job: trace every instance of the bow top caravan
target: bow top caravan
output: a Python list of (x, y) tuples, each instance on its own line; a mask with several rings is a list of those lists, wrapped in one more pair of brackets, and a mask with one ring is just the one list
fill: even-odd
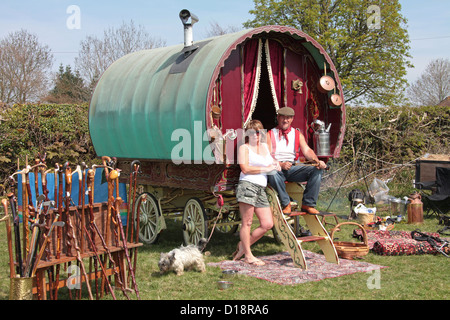
[[(240, 174), (240, 167), (237, 161), (237, 149), (244, 139), (243, 129), (252, 118), (261, 121), (265, 129), (271, 129), (277, 125), (277, 111), (285, 106), (295, 110), (292, 126), (302, 132), (311, 148), (319, 147), (321, 160), (339, 157), (345, 129), (345, 109), (341, 83), (334, 65), (322, 46), (304, 32), (286, 26), (264, 26), (194, 42), (193, 26), (200, 20), (188, 10), (182, 10), (179, 15), (183, 25), (185, 38), (183, 44), (131, 53), (114, 62), (104, 73), (96, 86), (89, 109), (89, 128), (92, 141), (98, 157), (116, 157), (122, 183), (138, 180), (140, 187), (133, 205), (134, 217), (138, 217), (139, 239), (145, 243), (154, 243), (165, 228), (164, 215), (177, 216), (183, 211), (182, 227), (185, 244), (197, 244), (201, 238), (208, 238), (208, 230), (235, 233), (240, 223), (239, 206), (234, 193)], [(268, 186), (266, 190), (271, 206), (278, 238), (285, 243), (296, 265), (306, 269), (306, 262), (301, 247), (283, 216), (276, 193)], [(304, 219), (315, 233), (311, 241), (318, 241), (328, 261), (338, 263), (337, 255), (331, 240), (315, 215)], [(295, 183), (295, 194), (302, 194)], [(323, 123), (324, 129), (314, 127)]]
[[(265, 26), (187, 44), (140, 51), (124, 56), (112, 64), (100, 78), (91, 101), (89, 113), (89, 124), (91, 137), (98, 157), (106, 155), (124, 159), (139, 159), (165, 161), (177, 160), (184, 163), (201, 163), (219, 159), (232, 164), (236, 157), (231, 153), (230, 142), (238, 129), (242, 129), (250, 119), (259, 119), (267, 130), (276, 125), (276, 111), (285, 105), (294, 108), (296, 113), (293, 126), (302, 131), (312, 147), (314, 133), (310, 124), (317, 119), (330, 126), (330, 157), (338, 157), (341, 149), (345, 127), (345, 110), (341, 84), (335, 67), (326, 52), (316, 41), (306, 34), (293, 28), (281, 26)], [(227, 145), (224, 155), (218, 147), (211, 151), (211, 129), (221, 132)], [(334, 84), (333, 90), (325, 91), (319, 86), (324, 75), (333, 80)], [(185, 134), (190, 134), (191, 142), (187, 151), (181, 144), (182, 139), (187, 139)], [(330, 99), (333, 94), (338, 97), (338, 105)]]

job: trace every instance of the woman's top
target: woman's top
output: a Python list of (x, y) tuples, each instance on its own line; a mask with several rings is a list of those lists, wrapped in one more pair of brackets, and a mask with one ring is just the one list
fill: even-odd
[[(267, 144), (263, 144), (266, 150), (266, 154), (264, 155), (259, 154), (251, 150), (247, 144), (246, 145), (249, 151), (248, 156), (248, 165), (251, 166), (269, 167), (274, 161), (268, 149)], [(259, 185), (265, 187), (267, 186), (267, 173), (249, 174), (245, 174), (241, 171), (239, 180), (245, 180)]]

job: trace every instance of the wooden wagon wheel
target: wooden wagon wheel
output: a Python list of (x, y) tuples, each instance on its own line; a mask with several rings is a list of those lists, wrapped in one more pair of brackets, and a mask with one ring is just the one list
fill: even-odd
[[(223, 233), (234, 234), (237, 230), (239, 226), (239, 224), (226, 224), (236, 222), (241, 220), (239, 211), (238, 210), (234, 210), (232, 211), (227, 212), (229, 213), (222, 214), (222, 218), (219, 219), (217, 223), (216, 230), (219, 232)], [(220, 225), (223, 224), (225, 225)]]
[(139, 240), (146, 244), (153, 244), (158, 240), (159, 236), (159, 232), (157, 228), (158, 224), (161, 214), (159, 206), (157, 201), (155, 197), (151, 194), (147, 192), (143, 192), (136, 200), (136, 205), (134, 214), (135, 220), (139, 213)]
[(183, 237), (185, 245), (193, 244), (197, 245), (201, 238), (207, 238), (207, 232), (208, 232), (206, 211), (200, 199), (195, 197), (188, 200), (185, 206), (183, 214), (182, 226), (183, 230)]

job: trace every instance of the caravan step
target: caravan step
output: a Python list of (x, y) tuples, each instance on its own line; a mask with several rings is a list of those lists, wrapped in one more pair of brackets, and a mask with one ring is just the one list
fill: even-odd
[[(316, 241), (323, 253), (327, 262), (339, 264), (339, 259), (335, 247), (326, 230), (321, 223), (318, 215), (312, 215), (305, 212), (300, 209), (295, 209), (288, 215), (283, 214), (276, 191), (272, 187), (268, 186), (266, 190), (269, 197), (273, 215), (274, 227), (279, 236), (292, 258), (294, 265), (305, 270), (307, 269), (307, 262), (302, 248), (302, 244), (307, 242)], [(303, 237), (295, 237), (298, 230), (298, 220), (301, 215), (305, 221), (306, 227), (315, 235)], [(290, 183), (286, 185), (289, 187), (292, 194), (298, 195), (297, 202), (301, 203), (300, 193), (298, 192), (300, 187), (295, 183)], [(291, 219), (295, 219), (295, 225), (291, 226)]]
[(314, 236), (297, 237), (297, 240), (301, 242), (311, 242), (316, 241), (323, 240), (327, 239), (327, 237), (321, 236), (316, 236), (312, 235)]
[(300, 216), (302, 216), (308, 214), (307, 212), (299, 211), (293, 211), (289, 214), (285, 216), (291, 217)]

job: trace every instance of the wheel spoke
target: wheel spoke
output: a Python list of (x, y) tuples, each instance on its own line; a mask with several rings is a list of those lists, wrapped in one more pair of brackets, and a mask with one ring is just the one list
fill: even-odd
[(160, 216), (159, 209), (156, 199), (149, 193), (143, 193), (138, 197), (137, 202), (140, 205), (136, 206), (135, 218), (137, 222), (138, 213), (140, 218), (139, 233), (139, 239), (143, 242), (149, 244), (154, 243), (157, 239), (159, 235), (157, 231), (158, 220)]
[(184, 210), (183, 215), (183, 223), (184, 227), (183, 236), (186, 244), (197, 244), (200, 239), (205, 236), (207, 232), (206, 221), (206, 212), (201, 201), (197, 198), (191, 198), (187, 203)]
[(155, 229), (150, 225), (152, 224), (147, 224), (145, 230), (146, 228), (146, 234), (150, 237), (155, 233)]

